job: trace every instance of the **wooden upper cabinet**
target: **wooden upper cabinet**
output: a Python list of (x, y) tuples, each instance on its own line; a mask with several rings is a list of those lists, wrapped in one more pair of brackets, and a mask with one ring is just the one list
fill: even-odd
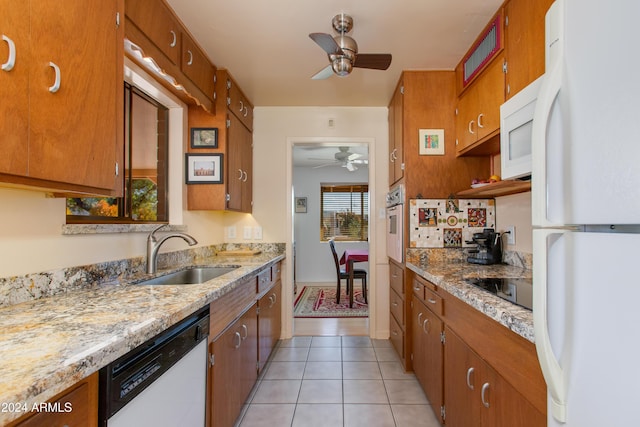
[[(42, 179), (110, 190), (114, 188), (115, 166), (118, 157), (116, 141), (120, 134), (116, 125), (122, 114), (122, 94), (123, 79), (121, 43), (123, 39), (116, 22), (116, 14), (120, 11), (116, 0), (101, 1), (87, 8), (73, 0), (51, 2), (47, 0), (31, 0), (31, 40), (32, 72), (30, 76), (30, 107), (29, 176)], [(54, 87), (58, 82), (60, 88), (54, 92)]]
[[(117, 196), (121, 178), (116, 173), (116, 163), (122, 164), (123, 124), (123, 27), (118, 24), (117, 15), (124, 11), (123, 0), (108, 0), (97, 3), (88, 8), (76, 1), (66, 0), (56, 2), (33, 0), (24, 9), (23, 2), (2, 1), (2, 21), (10, 18), (11, 24), (7, 28), (7, 36), (12, 38), (12, 43), (4, 41), (2, 49), (6, 54), (10, 47), (17, 49), (14, 69), (0, 72), (2, 83), (3, 102), (1, 107), (3, 160), (0, 160), (0, 171), (14, 176), (2, 177), (3, 181), (56, 190)], [(21, 33), (15, 32), (18, 26), (22, 28)]]
[(29, 3), (15, 0), (0, 0), (0, 31), (3, 37), (0, 41), (0, 62), (3, 66), (0, 70), (0, 132), (0, 145), (2, 152), (0, 159), (0, 173), (4, 173), (25, 176), (27, 173), (28, 131), (29, 84), (28, 79), (30, 57), (29, 28)]
[(227, 94), (227, 108), (232, 113), (246, 126), (249, 131), (252, 131), (253, 123), (253, 106), (230, 76), (228, 76), (226, 80)]
[[(498, 55), (484, 70), (458, 99), (456, 121), (456, 133), (457, 143), (456, 150), (458, 154), (465, 154), (470, 148), (474, 148), (486, 140), (499, 134), (500, 124), (500, 105), (505, 101), (504, 88), (503, 55)], [(485, 154), (496, 154), (499, 150), (499, 143), (491, 150)]]
[(389, 123), (389, 183), (392, 185), (403, 177), (404, 173), (403, 127), (403, 105), (404, 83), (401, 78), (397, 86), (389, 106), (389, 115), (388, 119)]
[(209, 61), (207, 57), (193, 40), (185, 34), (182, 35), (182, 55), (181, 68), (184, 74), (205, 93), (206, 96), (213, 100), (214, 94), (215, 68)]
[(156, 0), (126, 0), (126, 15), (162, 52), (174, 65), (179, 65), (181, 60), (181, 42), (182, 30), (180, 25), (175, 19), (172, 12), (164, 2)]
[(505, 58), (507, 63), (506, 84), (506, 98), (508, 99), (544, 73), (545, 61), (545, 48), (544, 44), (545, 34), (545, 14), (554, 0), (509, 0), (504, 4), (505, 18), (504, 34), (505, 44)]

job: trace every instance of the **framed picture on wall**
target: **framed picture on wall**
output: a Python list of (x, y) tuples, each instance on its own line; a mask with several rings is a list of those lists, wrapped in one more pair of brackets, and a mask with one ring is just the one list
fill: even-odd
[(295, 213), (307, 213), (307, 197), (296, 197), (295, 200)]
[(444, 129), (419, 129), (419, 155), (445, 155), (445, 150)]
[(218, 143), (217, 139), (218, 133), (218, 128), (191, 128), (191, 148), (218, 148)]
[(216, 184), (223, 183), (223, 169), (222, 154), (201, 154), (187, 153), (185, 156), (185, 162), (186, 184)]

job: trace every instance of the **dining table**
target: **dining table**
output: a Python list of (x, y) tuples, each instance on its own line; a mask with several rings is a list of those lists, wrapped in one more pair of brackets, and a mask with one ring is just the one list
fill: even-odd
[(340, 264), (345, 266), (346, 271), (349, 275), (347, 288), (351, 290), (349, 293), (349, 307), (352, 308), (353, 304), (354, 287), (353, 264), (356, 262), (368, 262), (368, 249), (346, 249), (343, 253), (340, 259)]

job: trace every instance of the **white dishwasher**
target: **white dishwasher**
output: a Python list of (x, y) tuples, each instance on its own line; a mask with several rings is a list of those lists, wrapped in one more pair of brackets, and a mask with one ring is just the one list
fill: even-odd
[(111, 427), (203, 427), (205, 423), (205, 410), (207, 354), (207, 337), (209, 329), (209, 316), (208, 307), (194, 314), (138, 347), (100, 370), (99, 425)]

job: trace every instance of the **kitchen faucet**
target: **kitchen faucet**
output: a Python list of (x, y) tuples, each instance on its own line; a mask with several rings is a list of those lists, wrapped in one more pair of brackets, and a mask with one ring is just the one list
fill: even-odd
[(197, 241), (191, 236), (185, 233), (177, 232), (171, 233), (163, 236), (158, 240), (154, 234), (168, 224), (163, 224), (150, 233), (147, 239), (147, 273), (152, 274), (156, 273), (157, 269), (157, 261), (158, 251), (161, 245), (167, 240), (174, 237), (179, 237), (186, 241), (191, 246), (196, 245)]

